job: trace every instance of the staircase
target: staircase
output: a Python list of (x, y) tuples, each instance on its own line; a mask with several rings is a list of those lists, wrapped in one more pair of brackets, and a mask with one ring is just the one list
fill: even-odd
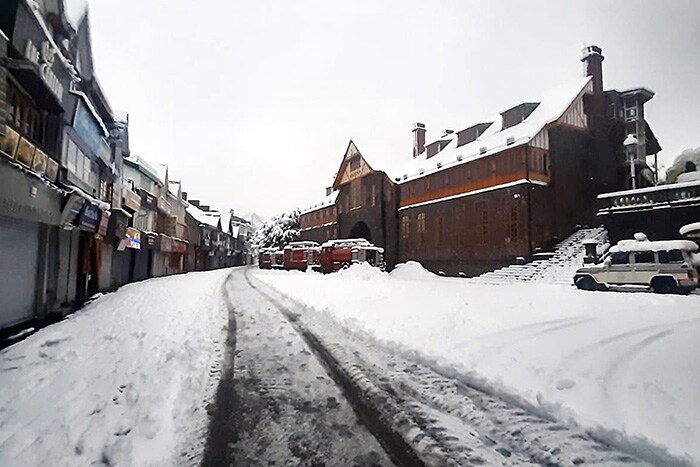
[(473, 282), (484, 284), (502, 285), (506, 283), (535, 281), (543, 283), (571, 285), (573, 276), (577, 268), (583, 266), (584, 250), (583, 241), (593, 239), (600, 239), (601, 244), (607, 236), (607, 232), (602, 227), (580, 229), (558, 244), (549, 258), (545, 259), (536, 259), (529, 263), (522, 265), (512, 265), (468, 279)]

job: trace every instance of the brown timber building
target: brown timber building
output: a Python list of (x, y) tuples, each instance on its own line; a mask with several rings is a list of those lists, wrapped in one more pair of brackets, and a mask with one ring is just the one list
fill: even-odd
[[(644, 129), (637, 151), (658, 150), (658, 144), (643, 117), (643, 105), (654, 93), (643, 88), (603, 92), (601, 48), (591, 46), (584, 49), (582, 59), (586, 76), (549, 92), (540, 99), (522, 103), (502, 112), (489, 121), (469, 126), (459, 131), (446, 130), (441, 137), (426, 145), (426, 130), (423, 124), (415, 124), (413, 157), (393, 180), (384, 172), (372, 167), (351, 140), (343, 157), (335, 180), (324, 201), (301, 213), (302, 238), (321, 242), (333, 238), (363, 237), (384, 248), (387, 265), (416, 259), (429, 269), (454, 275), (460, 272), (473, 275), (510, 263), (518, 256), (527, 257), (539, 250), (546, 251), (580, 225), (596, 223), (596, 198), (598, 194), (625, 188), (625, 153), (621, 148), (626, 128)], [(641, 90), (646, 100), (634, 99), (635, 110), (626, 115), (622, 96), (639, 96)]]

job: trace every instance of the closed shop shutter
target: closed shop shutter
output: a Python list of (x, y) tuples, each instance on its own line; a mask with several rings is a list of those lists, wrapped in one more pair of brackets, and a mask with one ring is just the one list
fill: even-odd
[(0, 216), (0, 328), (4, 328), (32, 318), (34, 314), (36, 295), (36, 286), (39, 244), (39, 224)]

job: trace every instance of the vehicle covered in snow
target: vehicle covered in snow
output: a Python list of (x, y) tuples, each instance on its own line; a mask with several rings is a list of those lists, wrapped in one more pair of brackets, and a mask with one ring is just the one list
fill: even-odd
[(292, 242), (286, 246), (283, 251), (284, 253), (283, 261), (284, 269), (289, 270), (297, 270), (306, 271), (308, 267), (313, 267), (320, 253), (320, 247), (317, 242), (309, 241), (301, 241), (297, 242)]
[(264, 248), (259, 251), (258, 256), (258, 265), (260, 269), (271, 269), (274, 261), (274, 257), (275, 249), (269, 248)]
[(284, 251), (282, 250), (275, 250), (272, 254), (272, 268), (279, 269), (283, 269), (284, 267)]
[(384, 270), (385, 266), (383, 255), (384, 249), (376, 246), (364, 239), (338, 239), (336, 240), (330, 240), (322, 244), (318, 264), (315, 268), (325, 273), (336, 271), (348, 267), (353, 264), (362, 262), (366, 262), (372, 266), (377, 267)]
[(598, 264), (579, 268), (574, 275), (574, 284), (581, 290), (605, 290), (611, 285), (631, 285), (648, 287), (656, 293), (673, 293), (688, 294), (699, 286), (698, 272), (695, 268), (700, 265), (700, 255), (698, 255), (698, 245), (694, 242), (686, 240), (649, 241), (646, 235), (637, 233), (634, 240), (623, 240), (609, 249)]

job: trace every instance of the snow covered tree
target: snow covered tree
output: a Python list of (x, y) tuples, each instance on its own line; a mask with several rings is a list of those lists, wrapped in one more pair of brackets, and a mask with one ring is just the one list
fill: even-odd
[(299, 240), (300, 233), (299, 216), (299, 211), (296, 210), (291, 212), (276, 216), (264, 223), (262, 227), (257, 230), (253, 239), (253, 243), (258, 249), (271, 247), (280, 249), (291, 242)]

